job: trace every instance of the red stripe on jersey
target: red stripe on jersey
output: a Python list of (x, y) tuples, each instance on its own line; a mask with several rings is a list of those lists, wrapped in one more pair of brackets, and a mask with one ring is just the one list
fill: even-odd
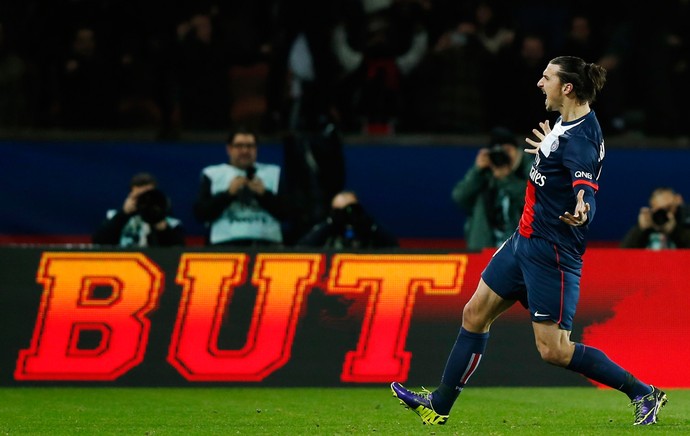
[(460, 382), (462, 385), (466, 384), (469, 379), (477, 368), (481, 360), (482, 354), (472, 353), (471, 359), (466, 368), (461, 378)]
[(524, 238), (529, 238), (533, 232), (532, 224), (534, 220), (534, 206), (536, 202), (536, 190), (534, 185), (528, 181), (525, 197), (525, 204), (519, 224), (519, 232)]
[(578, 185), (583, 185), (583, 184), (591, 187), (596, 191), (598, 191), (598, 185), (595, 183), (584, 180), (575, 180), (572, 185), (574, 187)]

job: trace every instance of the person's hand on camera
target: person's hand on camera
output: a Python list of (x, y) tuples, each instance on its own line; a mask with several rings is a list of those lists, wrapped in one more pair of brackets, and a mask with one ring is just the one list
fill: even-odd
[(154, 188), (151, 186), (136, 186), (132, 188), (123, 205), (123, 212), (128, 215), (136, 213), (137, 209), (137, 200), (140, 195), (145, 192)]
[(641, 207), (638, 217), (638, 225), (640, 229), (644, 231), (650, 229), (654, 227), (654, 222), (653, 222), (651, 209), (648, 207)]
[(485, 169), (490, 168), (491, 162), (489, 156), (489, 148), (481, 148), (477, 154), (475, 161), (475, 165), (480, 169)]
[(243, 176), (236, 176), (230, 183), (228, 187), (228, 191), (230, 195), (237, 195), (248, 183), (248, 179)]
[(125, 201), (122, 208), (123, 212), (128, 215), (134, 214), (136, 211), (136, 197), (134, 193), (130, 193), (125, 200)]
[(263, 196), (266, 190), (265, 186), (260, 178), (256, 177), (253, 177), (252, 179), (247, 182), (247, 187), (253, 192), (259, 196)]
[(674, 230), (677, 224), (675, 216), (671, 211), (666, 211), (667, 220), (664, 224), (660, 225), (657, 225), (658, 230), (666, 234), (671, 234)]
[(638, 225), (642, 231), (652, 229), (656, 231), (668, 234), (673, 232), (677, 224), (675, 215), (671, 210), (663, 209), (659, 209), (653, 210), (648, 207), (641, 207), (638, 219)]
[(159, 231), (163, 231), (167, 229), (168, 228), (168, 224), (166, 219), (164, 219), (153, 225), (153, 226), (155, 230)]

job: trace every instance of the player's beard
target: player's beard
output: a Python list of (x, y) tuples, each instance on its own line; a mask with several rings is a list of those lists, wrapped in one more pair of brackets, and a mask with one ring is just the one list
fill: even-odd
[(563, 96), (562, 92), (555, 96), (551, 96), (547, 93), (545, 93), (546, 98), (545, 99), (545, 109), (549, 112), (555, 111), (559, 111), (563, 104)]
[(547, 96), (545, 102), (545, 108), (547, 112), (557, 111), (558, 109), (557, 105), (554, 102), (554, 101)]

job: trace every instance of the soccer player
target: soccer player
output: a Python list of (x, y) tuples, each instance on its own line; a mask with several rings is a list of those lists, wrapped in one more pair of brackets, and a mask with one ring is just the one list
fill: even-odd
[(635, 407), (634, 425), (656, 424), (658, 411), (667, 403), (667, 395), (657, 388), (642, 382), (611, 360), (599, 349), (570, 341), (573, 318), (579, 298), (579, 288), (586, 234), (596, 211), (595, 195), (605, 153), (603, 135), (595, 114), (590, 105), (605, 83), (606, 70), (597, 64), (587, 63), (578, 57), (560, 56), (549, 62), (537, 84), (546, 97), (545, 104), (546, 111), (557, 111), (560, 115), (552, 129), (547, 121), (540, 123), (540, 129), (532, 129), (536, 139), (527, 138), (527, 152), (535, 155), (526, 190), (526, 202), (517, 231), (498, 249), (482, 273), (477, 289), (463, 309), (462, 327), (448, 358), (439, 386), (433, 391), (413, 392), (395, 381), (390, 385), (393, 393), (405, 407), (417, 413), (425, 424), (444, 424), (448, 418), (451, 408), (483, 357), (491, 324), (518, 300), (529, 310), (538, 351), (544, 361), (581, 374), (595, 381), (625, 393)]

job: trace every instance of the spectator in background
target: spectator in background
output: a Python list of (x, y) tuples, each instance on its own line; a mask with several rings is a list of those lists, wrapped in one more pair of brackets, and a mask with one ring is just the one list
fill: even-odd
[[(126, 21), (122, 16), (121, 22), (128, 23), (130, 28), (122, 30), (121, 40), (116, 52), (119, 56), (118, 65), (118, 126), (124, 128), (154, 128), (163, 125), (162, 112), (156, 99), (155, 89), (163, 84), (156, 84), (157, 79), (155, 65), (158, 60), (161, 48), (157, 36), (139, 29), (144, 25), (137, 22), (138, 26), (130, 20)], [(133, 16), (135, 12), (130, 12)]]
[(107, 127), (113, 127), (116, 110), (113, 73), (115, 65), (100, 51), (94, 29), (87, 26), (76, 29), (71, 45), (71, 49), (66, 57), (58, 67), (53, 113), (57, 118), (61, 127), (72, 129), (91, 129)]
[(426, 3), (415, 0), (362, 0), (360, 9), (353, 12), (351, 17), (336, 25), (333, 34), (333, 50), (341, 68), (339, 107), (343, 113), (349, 115), (344, 121), (345, 128), (359, 128), (368, 133), (392, 133), (401, 113), (404, 97), (402, 90), (406, 79), (423, 59), (428, 47), (428, 34), (423, 20)]
[(490, 2), (483, 1), (476, 4), (455, 1), (450, 4), (439, 4), (435, 2), (429, 17), (442, 30), (438, 35), (432, 34), (431, 45), (433, 49), (427, 54), (408, 82), (412, 85), (406, 91), (407, 104), (405, 110), (405, 125), (424, 131), (484, 134), (488, 129), (486, 120), (494, 118), (492, 112), (497, 105), (487, 103), (500, 98), (495, 86), (496, 80), (503, 80), (499, 60), (512, 44), (513, 32), (509, 25), (495, 10)]
[(289, 131), (283, 138), (284, 186), (283, 192), (289, 200), (291, 213), (283, 234), (286, 245), (291, 245), (316, 224), (328, 216), (332, 199), (336, 194), (344, 189), (346, 174), (342, 135), (336, 123), (324, 116), (319, 125), (312, 128)]
[(474, 15), (476, 28), (475, 31), (477, 37), (485, 49), (490, 55), (495, 56), (501, 55), (512, 46), (515, 36), (515, 31), (500, 13), (500, 9), (497, 9), (494, 2), (487, 0), (483, 0), (477, 4)]
[[(688, 94), (686, 83), (689, 76), (689, 38), (687, 21), (690, 17), (690, 6), (685, 0), (672, 0), (657, 7), (629, 8), (623, 11), (612, 31), (605, 46), (604, 54), (599, 63), (608, 70), (608, 92), (602, 95), (601, 105), (599, 110), (611, 131), (619, 133), (634, 131), (653, 136), (668, 137), (688, 134), (686, 119), (688, 111), (686, 102)], [(644, 63), (656, 66), (649, 71), (642, 73), (638, 66)], [(633, 98), (628, 91), (633, 88), (640, 90)]]
[(583, 13), (576, 13), (570, 19), (570, 28), (567, 34), (563, 47), (561, 51), (570, 55), (580, 57), (584, 59), (600, 59), (603, 53), (603, 42), (596, 31), (593, 27), (591, 18), (587, 15)]
[(339, 12), (340, 1), (304, 0), (275, 0), (274, 5), (274, 12), (268, 17), (272, 32), (266, 95), (267, 111), (263, 126), (266, 131), (304, 128), (305, 123), (313, 125), (315, 119), (331, 110), (333, 103), (334, 79), (337, 66), (331, 47), (331, 34)]
[(28, 69), (27, 63), (11, 49), (5, 36), (5, 31), (4, 24), (0, 21), (0, 127), (7, 127), (14, 128), (26, 125), (28, 118), (28, 102), (26, 96), (27, 89)]
[(206, 167), (202, 170), (200, 186), (194, 208), (195, 217), (206, 225), (208, 230), (207, 245), (266, 246), (282, 246), (283, 240), (280, 220), (286, 217), (286, 208), (279, 196), (280, 165), (257, 163), (257, 138), (256, 133), (240, 126), (229, 134), (226, 146), (229, 162)]
[(682, 197), (673, 189), (669, 187), (659, 187), (653, 191), (649, 199), (649, 206), (641, 208), (638, 217), (638, 223), (629, 230), (621, 243), (621, 248), (646, 248), (655, 250), (681, 248), (690, 248), (690, 227), (688, 221), (690, 217), (686, 216), (686, 211)]
[(218, 37), (211, 14), (207, 12), (201, 12), (193, 15), (186, 21), (180, 23), (177, 29), (180, 52), (177, 69), (177, 76), (179, 91), (179, 104), (181, 123), (182, 128), (199, 130), (210, 129), (224, 129), (229, 123), (230, 116), (228, 55), (222, 39)]
[(474, 165), (468, 170), (462, 180), (457, 183), (452, 192), (452, 198), (467, 214), (464, 231), (467, 248), (473, 250), (500, 246), (517, 228), (524, 206), (524, 194), (532, 160), (525, 157), (512, 132), (502, 127), (497, 127), (492, 130), (491, 138), (488, 147), (480, 149), (476, 157)]
[(493, 115), (504, 122), (505, 126), (516, 132), (528, 133), (521, 130), (526, 126), (534, 125), (543, 120), (544, 95), (533, 92), (534, 82), (534, 77), (541, 77), (543, 72), (543, 65), (548, 63), (548, 53), (545, 39), (540, 33), (532, 32), (523, 34), (518, 38), (514, 51), (507, 59), (508, 66), (504, 65), (503, 70), (510, 72), (511, 80), (511, 94), (516, 101), (520, 101), (523, 105), (520, 111), (515, 111), (507, 105), (496, 105), (502, 107), (504, 111), (498, 110)]
[(185, 245), (185, 232), (180, 220), (169, 216), (170, 210), (170, 202), (168, 198), (157, 186), (157, 180), (149, 173), (138, 173), (131, 178), (130, 185), (130, 191), (121, 208), (109, 210), (106, 215), (106, 219), (100, 226), (94, 234), (92, 240), (94, 244), (105, 245), (117, 245), (121, 247), (180, 246)]
[(220, 29), (225, 54), (228, 59), (228, 71), (230, 114), (231, 124), (240, 125), (257, 130), (262, 127), (267, 112), (268, 88), (269, 75), (271, 74), (270, 59), (273, 53), (272, 38), (276, 30), (271, 19), (277, 8), (275, 0), (255, 0), (249, 1), (214, 2), (214, 9), (219, 10), (214, 16), (215, 29)]
[(344, 249), (358, 249), (389, 248), (398, 247), (398, 239), (373, 220), (359, 202), (357, 195), (352, 191), (342, 191), (334, 196), (331, 203), (331, 210), (329, 216), (323, 222), (319, 223), (295, 244), (299, 247), (309, 247), (333, 249), (337, 250)]

